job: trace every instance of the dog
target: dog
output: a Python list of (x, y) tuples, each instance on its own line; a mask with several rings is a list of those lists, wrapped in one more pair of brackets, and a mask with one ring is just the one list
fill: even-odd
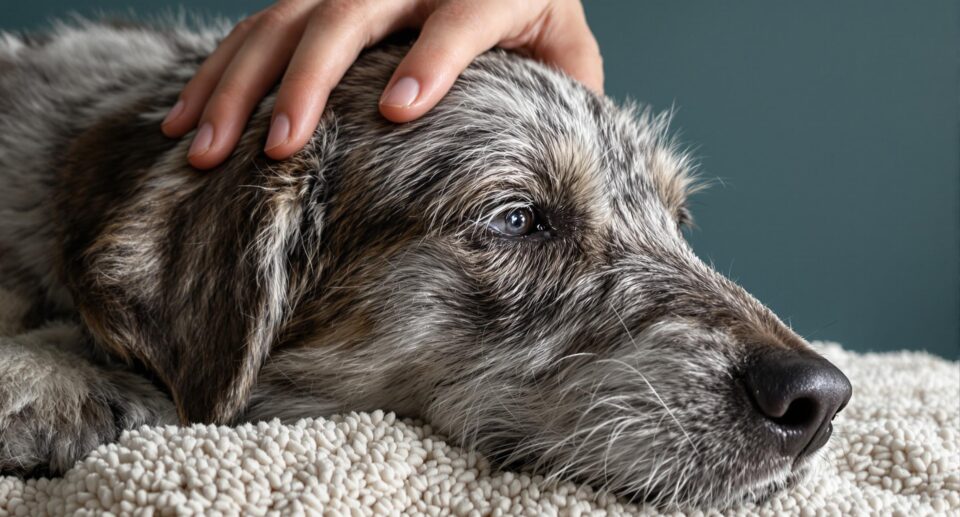
[(802, 479), (812, 468), (852, 390), (846, 377), (753, 297), (697, 259), (682, 233), (690, 218), (686, 197), (698, 188), (692, 158), (668, 135), (668, 116), (598, 96), (556, 70), (498, 49), (479, 56), (438, 106), (420, 120), (396, 125), (378, 115), (377, 98), (410, 43), (402, 37), (364, 52), (333, 93), (308, 146), (287, 161), (274, 162), (261, 153), (274, 96), (262, 101), (230, 159), (214, 171), (197, 172), (185, 160), (190, 139), (172, 140), (161, 135), (159, 123), (182, 87), (226, 32), (224, 27), (151, 26), (99, 21), (73, 21), (41, 34), (4, 34), (0, 40), (0, 285), (31, 301), (18, 334), (0, 339), (0, 471), (23, 476), (61, 474), (88, 451), (139, 425), (198, 422), (225, 424), (277, 418), (287, 421), (345, 411), (383, 409), (430, 422), (453, 441), (478, 450), (503, 468), (528, 469), (664, 507), (706, 507), (761, 499)]

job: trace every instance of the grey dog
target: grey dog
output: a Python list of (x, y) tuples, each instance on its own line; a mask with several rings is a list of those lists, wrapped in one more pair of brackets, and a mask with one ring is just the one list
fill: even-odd
[(138, 425), (183, 422), (229, 423), (276, 418), (287, 421), (351, 410), (383, 409), (429, 421), (452, 440), (480, 451), (505, 468), (525, 468), (666, 506), (717, 505), (762, 498), (801, 479), (814, 464), (852, 390), (846, 378), (758, 301), (698, 259), (683, 238), (687, 195), (696, 188), (690, 159), (667, 135), (667, 116), (615, 104), (541, 64), (500, 50), (483, 54), (467, 69), (441, 104), (420, 120), (397, 126), (377, 112), (377, 98), (410, 41), (392, 41), (364, 53), (331, 96), (325, 115), (307, 147), (290, 160), (274, 163), (261, 153), (274, 97), (262, 102), (231, 159), (214, 171), (199, 173), (185, 162), (189, 140), (169, 140), (159, 132), (160, 119), (225, 30), (79, 21), (40, 34), (0, 36), (0, 285), (32, 301), (20, 334), (0, 338), (0, 472), (22, 475), (58, 475), (93, 448)]

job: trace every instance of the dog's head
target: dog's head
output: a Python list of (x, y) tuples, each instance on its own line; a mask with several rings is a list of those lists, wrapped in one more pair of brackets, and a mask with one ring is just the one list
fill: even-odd
[[(67, 271), (86, 321), (100, 340), (120, 354), (142, 361), (169, 387), (185, 420), (229, 421), (245, 410), (247, 416), (303, 416), (311, 397), (330, 409), (384, 409), (424, 417), (445, 433), (505, 464), (537, 467), (548, 473), (664, 504), (724, 503), (766, 494), (799, 478), (831, 432), (830, 421), (850, 396), (848, 380), (754, 298), (698, 260), (682, 236), (688, 194), (693, 187), (690, 159), (666, 137), (667, 118), (615, 105), (541, 65), (498, 51), (481, 56), (463, 75), (440, 105), (419, 121), (395, 126), (377, 113), (377, 97), (403, 52), (402, 46), (368, 51), (341, 83), (312, 142), (292, 160), (276, 164), (259, 155), (270, 107), (261, 108), (235, 156), (218, 170), (200, 175), (183, 164), (186, 143), (141, 146), (112, 166), (110, 185), (89, 186), (105, 156), (89, 156), (104, 132), (141, 134), (156, 121), (136, 117), (110, 121), (74, 146), (63, 212), (83, 229), (66, 237)], [(119, 191), (110, 214), (85, 222), (75, 214), (91, 212), (84, 200)]]

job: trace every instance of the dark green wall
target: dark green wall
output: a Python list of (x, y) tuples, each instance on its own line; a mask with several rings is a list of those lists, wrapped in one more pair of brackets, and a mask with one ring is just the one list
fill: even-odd
[[(857, 350), (925, 349), (953, 357), (960, 355), (960, 58), (960, 2), (944, 0), (738, 1), (590, 1), (586, 11), (604, 52), (608, 92), (617, 98), (632, 97), (662, 109), (676, 108), (675, 128), (701, 159), (703, 177), (716, 180), (714, 187), (692, 200), (699, 228), (689, 234), (699, 253), (740, 282), (810, 339), (835, 339)], [(71, 9), (87, 13), (93, 7), (122, 12), (132, 5), (141, 13), (155, 13), (177, 3), (140, 0), (3, 2), (1, 28), (35, 27)], [(206, 0), (190, 3), (204, 12), (236, 16), (268, 4), (263, 1)]]
[(699, 253), (740, 282), (810, 339), (834, 339), (858, 350), (925, 349), (956, 357), (960, 349), (960, 86), (960, 3), (953, 1), (713, 1), (590, 2), (588, 12), (605, 54), (609, 94), (638, 98), (660, 108), (678, 107), (675, 126), (702, 159), (704, 177), (717, 179), (717, 185), (694, 200), (693, 209), (700, 228), (689, 235)]

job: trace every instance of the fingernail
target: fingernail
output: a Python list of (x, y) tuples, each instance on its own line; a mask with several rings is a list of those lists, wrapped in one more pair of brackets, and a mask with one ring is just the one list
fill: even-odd
[(214, 133), (213, 127), (211, 123), (207, 122), (202, 125), (195, 136), (188, 152), (188, 156), (193, 157), (191, 156), (201, 155), (207, 152), (212, 144)]
[(290, 129), (290, 120), (283, 112), (274, 117), (265, 146), (265, 150), (268, 151), (285, 143), (289, 137)]
[(173, 106), (164, 119), (161, 124), (165, 125), (177, 118), (184, 111), (185, 105), (183, 100), (178, 100), (176, 104)]
[(403, 77), (395, 82), (384, 94), (380, 100), (381, 105), (401, 107), (409, 107), (416, 99), (420, 90), (420, 86), (416, 79), (409, 77)]

